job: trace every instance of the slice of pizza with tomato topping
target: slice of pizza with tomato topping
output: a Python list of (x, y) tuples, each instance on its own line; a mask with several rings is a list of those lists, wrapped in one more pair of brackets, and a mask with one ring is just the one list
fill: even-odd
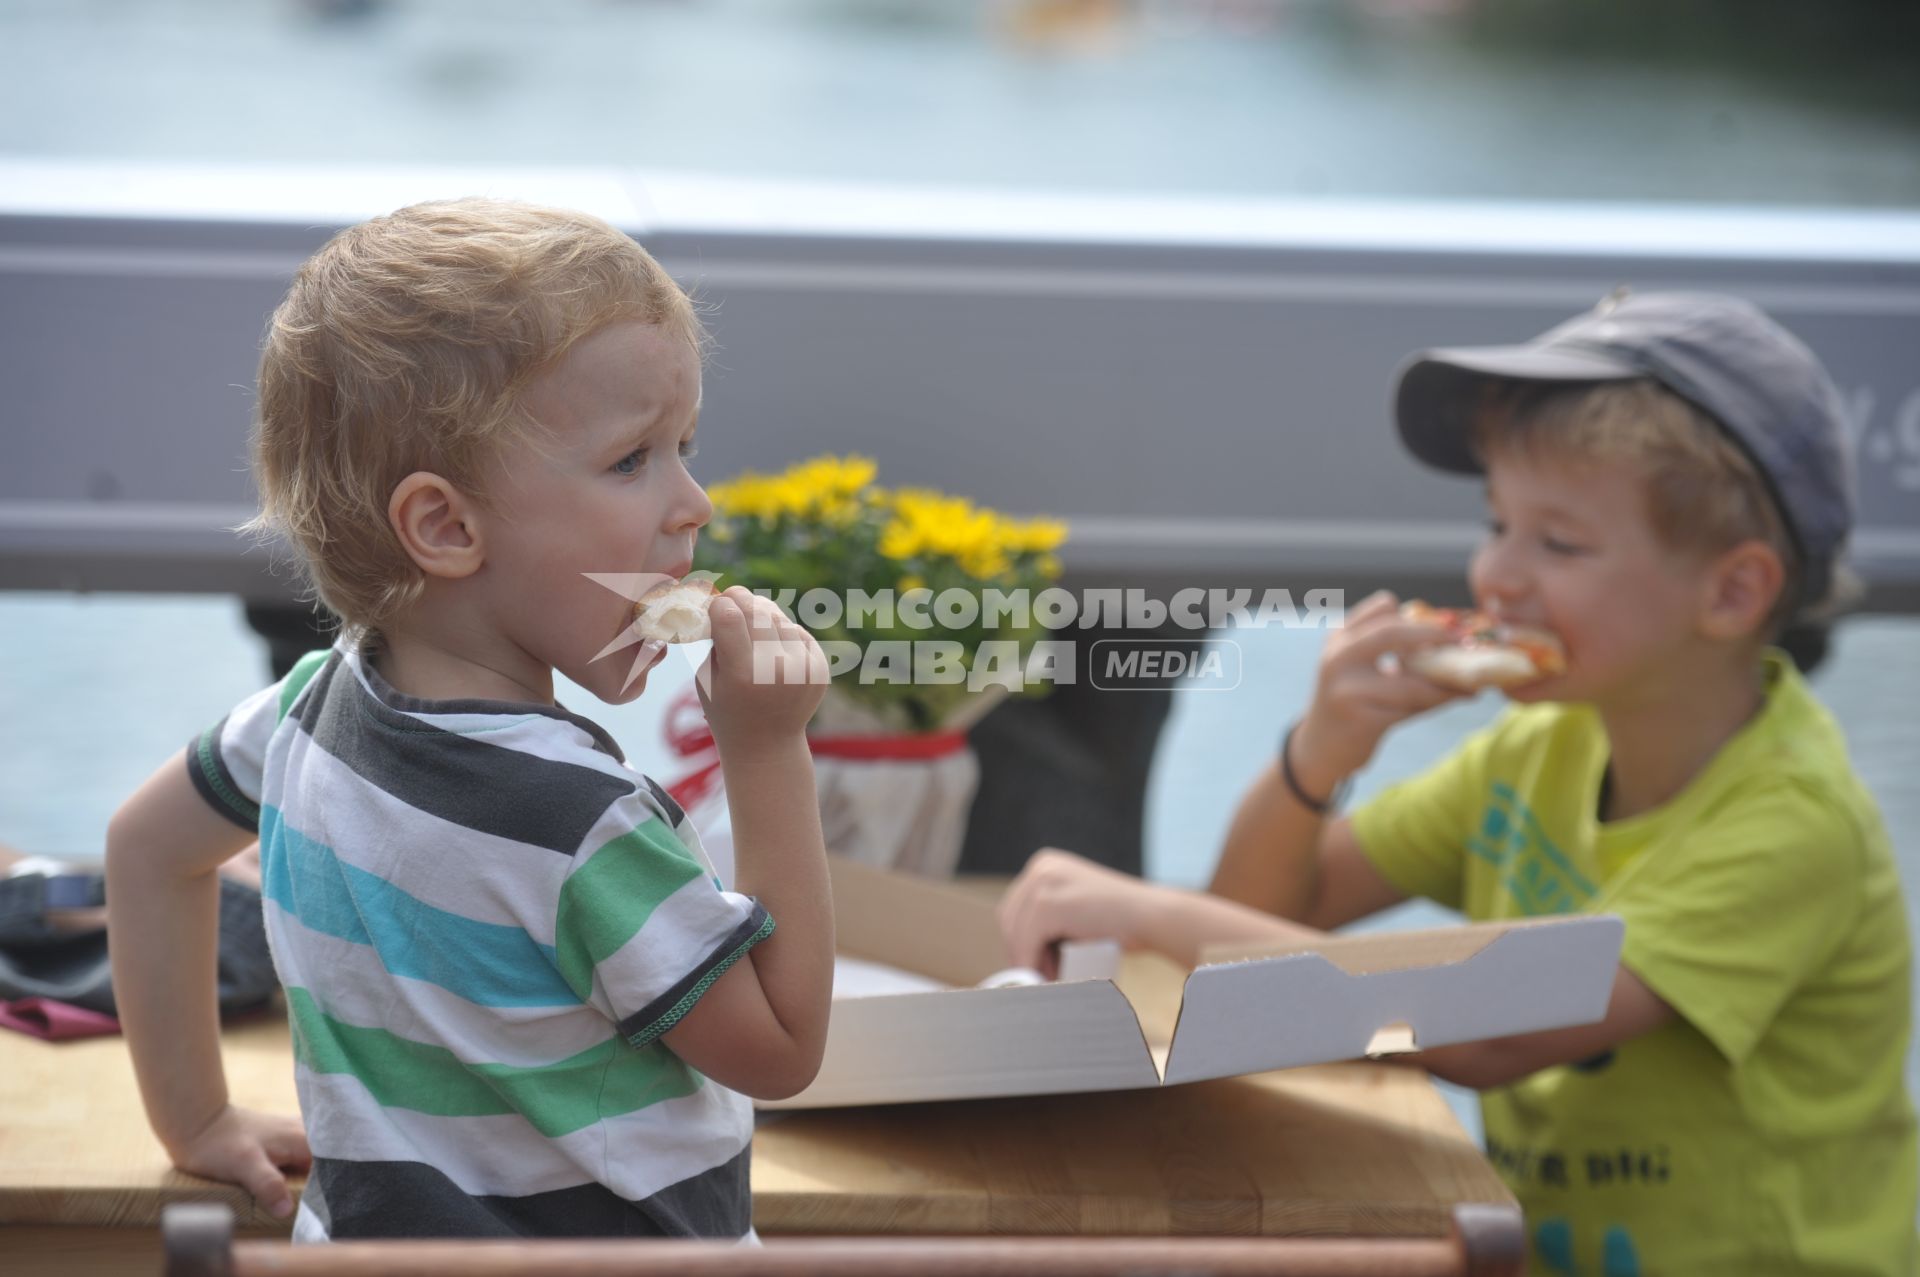
[(1402, 605), (1401, 614), (1407, 620), (1441, 627), (1448, 634), (1448, 642), (1419, 650), (1407, 659), (1407, 669), (1444, 685), (1467, 692), (1487, 687), (1515, 687), (1564, 671), (1566, 662), (1565, 649), (1558, 637), (1545, 630), (1508, 623), (1488, 613), (1472, 609), (1438, 608), (1418, 600)]

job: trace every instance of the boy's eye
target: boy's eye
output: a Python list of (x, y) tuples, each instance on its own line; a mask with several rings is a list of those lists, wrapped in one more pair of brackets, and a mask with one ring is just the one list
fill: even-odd
[(697, 441), (690, 439), (680, 445), (679, 452), (683, 460), (691, 460), (698, 456), (699, 448)]
[(1486, 523), (1486, 527), (1490, 535), (1496, 537), (1504, 534), (1505, 526), (1499, 520), (1489, 519)]
[(643, 447), (635, 450), (623, 457), (612, 466), (614, 472), (624, 475), (631, 475), (636, 473), (645, 462), (647, 449)]
[(1552, 537), (1542, 537), (1542, 545), (1549, 553), (1569, 556), (1583, 553), (1582, 548), (1559, 540)]

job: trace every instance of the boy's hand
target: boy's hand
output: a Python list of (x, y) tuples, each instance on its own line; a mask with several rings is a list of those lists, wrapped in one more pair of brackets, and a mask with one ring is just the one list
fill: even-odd
[(309, 1171), (312, 1157), (304, 1130), (299, 1118), (257, 1112), (229, 1105), (178, 1149), (168, 1149), (172, 1160), (179, 1170), (240, 1186), (249, 1192), (261, 1209), (277, 1218), (286, 1218), (294, 1209), (284, 1170)]
[(829, 680), (827, 658), (805, 628), (786, 617), (772, 601), (737, 585), (715, 598), (708, 609), (713, 647), (695, 682), (715, 741), (724, 756), (729, 748), (799, 738), (824, 696)]
[(1294, 735), (1290, 761), (1296, 775), (1310, 792), (1330, 794), (1344, 778), (1369, 762), (1384, 734), (1396, 723), (1466, 695), (1406, 671), (1403, 666), (1383, 670), (1381, 658), (1391, 655), (1397, 660), (1418, 649), (1449, 640), (1443, 626), (1402, 620), (1397, 597), (1383, 590), (1368, 597), (1347, 615), (1345, 626), (1330, 633), (1321, 657), (1311, 705)]
[(1139, 948), (1142, 933), (1141, 916), (1150, 907), (1157, 886), (1069, 852), (1048, 848), (1035, 853), (1001, 899), (996, 912), (1013, 965), (1033, 968), (1050, 980), (1057, 977), (1058, 953), (1054, 946), (1057, 941), (1083, 939), (1117, 939), (1127, 948)]

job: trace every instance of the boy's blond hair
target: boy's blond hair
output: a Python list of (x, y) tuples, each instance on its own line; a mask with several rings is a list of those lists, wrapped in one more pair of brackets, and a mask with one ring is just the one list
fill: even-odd
[(1716, 554), (1747, 540), (1760, 540), (1777, 552), (1786, 576), (1759, 638), (1773, 640), (1795, 616), (1801, 571), (1799, 557), (1772, 492), (1749, 456), (1709, 414), (1649, 378), (1577, 385), (1496, 381), (1489, 383), (1472, 431), (1472, 450), (1483, 461), (1495, 454), (1588, 459), (1636, 465), (1645, 476), (1645, 508), (1653, 531), (1662, 545), (1679, 552)]
[(417, 204), (342, 230), (299, 268), (288, 295), (271, 318), (261, 361), (252, 457), (263, 508), (242, 530), (286, 535), (319, 597), (351, 631), (369, 631), (419, 597), (425, 581), (391, 528), (387, 508), (395, 485), (410, 472), (431, 470), (484, 503), (478, 478), (495, 449), (535, 428), (518, 403), (527, 385), (581, 340), (615, 319), (637, 318), (703, 349), (706, 335), (691, 300), (649, 254), (619, 229), (588, 214), (491, 199), (474, 198)]

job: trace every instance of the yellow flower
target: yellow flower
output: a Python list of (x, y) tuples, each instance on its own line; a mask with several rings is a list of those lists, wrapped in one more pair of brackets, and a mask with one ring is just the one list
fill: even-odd
[(1049, 519), (1006, 520), (1003, 536), (1009, 550), (1016, 553), (1027, 552), (1049, 552), (1058, 548), (1066, 539), (1068, 528), (1063, 521)]
[(877, 469), (871, 459), (859, 457), (838, 458), (826, 456), (799, 463), (774, 476), (747, 471), (729, 482), (714, 485), (708, 492), (719, 516), (757, 518), (770, 523), (784, 516), (802, 519), (820, 517), (840, 527), (857, 520), (860, 508), (857, 496), (872, 480)]
[(880, 553), (889, 559), (900, 560), (911, 558), (919, 553), (922, 545), (922, 539), (917, 529), (907, 522), (897, 520), (890, 523), (883, 529), (878, 547)]
[(986, 580), (1002, 575), (1010, 566), (1010, 562), (998, 548), (993, 546), (975, 546), (958, 556), (962, 568), (977, 579)]
[(780, 478), (747, 472), (728, 482), (713, 485), (708, 492), (717, 514), (726, 517), (755, 518), (771, 521), (790, 509), (790, 499), (785, 483)]
[[(796, 554), (841, 538), (873, 536), (879, 555), (895, 562), (951, 564), (977, 580), (993, 580), (1010, 574), (1017, 562), (1048, 577), (1059, 575), (1059, 562), (1052, 552), (1067, 538), (1067, 524), (1055, 519), (1013, 519), (964, 498), (921, 486), (886, 490), (873, 485), (877, 467), (870, 457), (825, 455), (799, 462), (776, 474), (745, 473), (710, 490), (718, 518), (758, 519), (764, 528), (787, 527), (796, 535), (789, 547)], [(902, 577), (919, 584), (900, 588), (925, 588), (917, 574)]]

